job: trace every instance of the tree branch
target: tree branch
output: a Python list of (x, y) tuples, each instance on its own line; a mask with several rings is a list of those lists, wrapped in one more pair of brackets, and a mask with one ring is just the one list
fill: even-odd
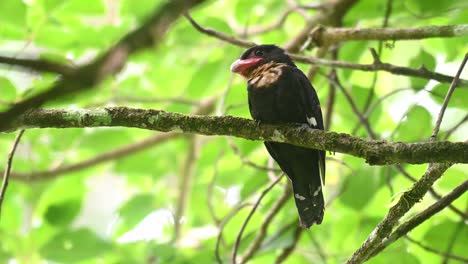
[(295, 145), (348, 154), (358, 157), (365, 158), (367, 163), (374, 165), (401, 163), (419, 164), (433, 162), (468, 163), (468, 142), (418, 142), (414, 143), (392, 142), (381, 140), (369, 140), (342, 133), (320, 131), (298, 125), (278, 124), (259, 124), (251, 120), (229, 116), (225, 117), (189, 115), (167, 112), (160, 110), (149, 110), (120, 107), (108, 107), (110, 108), (89, 110), (84, 109), (76, 110), (34, 110), (26, 113), (13, 122), (12, 126), (0, 132), (13, 131), (22, 128), (62, 128), (95, 127), (130, 127), (167, 132), (171, 131), (207, 135), (229, 135), (254, 140), (281, 142), (285, 142)]
[(272, 206), (264, 218), (264, 220), (256, 234), (255, 238), (253, 240), (245, 251), (240, 260), (239, 263), (243, 264), (248, 262), (254, 255), (259, 249), (267, 234), (268, 228), (274, 218), (280, 210), (291, 197), (292, 189), (289, 184), (285, 184), (283, 193), (278, 199)]
[(276, 184), (282, 180), (283, 176), (283, 174), (281, 174), (277, 179), (269, 184), (261, 193), (254, 204), (253, 208), (252, 208), (242, 225), (238, 235), (236, 238), (234, 245), (232, 256), (232, 263), (234, 264), (238, 263), (237, 260), (237, 253), (239, 248), (243, 233), (249, 221), (258, 207), (260, 203), (265, 196)]
[(451, 254), (446, 254), (446, 253), (434, 248), (427, 246), (424, 244), (411, 238), (408, 236), (406, 236), (406, 239), (412, 243), (422, 248), (427, 251), (443, 256), (445, 255), (446, 257), (454, 260), (458, 260), (462, 262), (463, 263), (468, 263), (468, 258), (466, 258), (458, 256)]
[(41, 72), (47, 72), (56, 73), (64, 75), (69, 75), (74, 72), (76, 68), (65, 64), (62, 64), (42, 59), (38, 59), (16, 58), (12, 57), (0, 56), (0, 64), (11, 65), (21, 66), (25, 68), (30, 69)]
[(347, 41), (356, 41), (379, 40), (383, 41), (388, 40), (414, 40), (432, 38), (445, 38), (464, 37), (468, 36), (468, 24), (463, 24), (459, 25), (430, 26), (406, 28), (338, 28), (322, 27), (318, 30), (311, 31), (312, 40), (319, 46), (326, 46), (340, 42)]
[(382, 242), (386, 240), (390, 234), (393, 228), (398, 222), (398, 220), (412, 208), (416, 203), (420, 201), (434, 182), (442, 176), (442, 174), (452, 165), (447, 163), (439, 163), (429, 167), (429, 168), (419, 181), (416, 182), (409, 191), (404, 192), (400, 199), (395, 205), (391, 207), (385, 218), (378, 224), (364, 243), (353, 254), (346, 263), (361, 263), (369, 259)]
[(49, 100), (79, 91), (91, 88), (99, 83), (107, 77), (120, 71), (125, 64), (129, 55), (145, 48), (151, 47), (158, 43), (164, 36), (171, 24), (184, 12), (190, 8), (204, 1), (202, 0), (173, 0), (166, 3), (160, 8), (140, 27), (125, 36), (114, 46), (90, 63), (77, 68), (73, 73), (63, 77), (51, 88), (25, 100), (15, 104), (8, 110), (0, 113), (0, 129), (5, 127), (18, 116), (30, 109), (37, 108)]
[(285, 45), (285, 49), (290, 52), (298, 52), (300, 48), (306, 41), (309, 37), (311, 31), (317, 26), (321, 24), (329, 24), (328, 21), (336, 21), (336, 18), (342, 18), (347, 11), (358, 1), (356, 0), (331, 0), (325, 1), (322, 5), (323, 9), (314, 16), (308, 20), (306, 24), (302, 30), (293, 38)]
[(161, 144), (175, 138), (182, 136), (183, 135), (175, 132), (168, 132), (170, 133), (157, 134), (140, 141), (106, 152), (85, 160), (69, 165), (62, 166), (54, 169), (39, 171), (27, 172), (27, 173), (15, 171), (11, 173), (12, 179), (17, 181), (30, 182), (52, 179), (67, 173), (79, 171), (96, 165), (105, 162), (118, 159), (149, 148), (154, 147), (154, 145)]
[(304, 229), (299, 226), (297, 226), (294, 232), (293, 237), (293, 239), (292, 244), (284, 248), (277, 258), (276, 258), (274, 263), (277, 264), (283, 263), (291, 254), (295, 249), (303, 232)]
[(3, 202), (6, 192), (8, 186), (10, 173), (12, 165), (14, 155), (16, 151), (18, 145), (25, 131), (26, 130), (21, 130), (16, 137), (13, 143), (13, 145), (9, 153), (6, 165), (6, 168), (3, 174), (3, 178), (1, 187), (0, 192), (0, 214), (1, 216), (1, 211), (3, 203)]
[[(391, 234), (392, 230), (402, 216), (408, 212), (414, 205), (421, 200), (424, 196), (432, 187), (436, 180), (440, 178), (447, 169), (452, 166), (452, 163), (430, 163), (423, 177), (416, 182), (410, 190), (405, 192), (400, 198), (398, 202), (391, 208), (383, 220), (379, 223), (366, 240), (353, 254), (348, 260), (347, 263), (361, 263), (367, 260), (373, 256), (382, 244), (386, 242)], [(430, 142), (435, 142), (435, 136), (437, 135), (438, 125), (439, 127), (446, 107), (442, 106), (440, 111), (438, 120), (436, 123), (433, 135), (430, 139)], [(466, 62), (467, 56), (465, 58), (459, 68), (457, 75), (452, 82), (451, 89), (453, 90), (457, 82), (458, 77)], [(449, 90), (445, 98), (444, 102), (445, 106), (450, 98), (451, 90)]]
[(199, 147), (200, 143), (197, 136), (191, 136), (187, 138), (188, 140), (188, 148), (186, 151), (186, 157), (179, 176), (178, 181), (178, 196), (176, 202), (174, 217), (174, 233), (173, 242), (179, 243), (182, 235), (183, 227), (183, 223), (182, 219), (186, 211), (187, 206), (192, 192), (193, 179), (195, 175), (195, 170), (196, 166), (200, 149)]
[[(396, 172), (401, 173), (404, 177), (413, 182), (413, 183), (417, 181), (417, 179), (413, 177), (404, 169), (402, 165), (398, 164), (392, 166)], [(462, 218), (468, 218), (468, 215), (460, 210), (454, 206), (450, 204), (449, 203), (448, 207), (452, 212), (458, 215)], [(442, 199), (442, 195), (441, 195), (432, 187), (431, 187), (428, 192), (434, 199), (438, 200)]]
[(439, 131), (440, 126), (450, 99), (452, 94), (457, 86), (459, 79), (464, 67), (468, 60), (468, 53), (466, 53), (464, 58), (450, 86), (445, 98), (444, 99), (441, 109), (439, 112), (435, 127), (434, 126), (433, 132), (431, 136), (432, 141), (436, 140), (437, 135)]
[[(289, 54), (293, 59), (299, 62), (310, 64), (314, 64), (327, 67), (331, 67), (364, 71), (370, 72), (381, 71), (385, 71), (396, 75), (400, 75), (412, 77), (417, 77), (425, 79), (432, 79), (442, 83), (451, 83), (454, 77), (447, 75), (435, 72), (430, 71), (423, 67), (416, 69), (405, 67), (395, 65), (379, 61), (375, 61), (371, 64), (361, 64), (342, 61), (314, 58), (315, 57), (306, 56), (295, 54)], [(460, 87), (468, 87), (468, 80), (464, 79), (460, 79), (458, 85)]]
[(247, 40), (239, 39), (229, 35), (222, 32), (220, 32), (210, 28), (205, 28), (201, 26), (193, 20), (193, 18), (187, 13), (184, 14), (185, 17), (195, 29), (202, 33), (219, 39), (238, 46), (245, 47), (250, 47), (256, 45), (255, 43)]
[[(170, 132), (168, 133), (154, 135), (140, 141), (100, 154), (88, 159), (69, 165), (62, 166), (54, 169), (39, 171), (34, 171), (26, 173), (15, 171), (11, 172), (12, 179), (18, 181), (30, 182), (51, 179), (67, 173), (74, 172), (81, 170), (109, 161), (121, 158), (146, 149), (150, 148), (181, 136), (184, 135), (176, 132)], [(207, 115), (213, 111), (218, 96), (214, 96), (214, 97), (203, 100), (199, 102), (199, 106), (193, 111), (194, 114), (201, 115)]]
[(408, 234), (412, 230), (445, 208), (462, 195), (468, 190), (468, 179), (454, 189), (449, 193), (430, 206), (424, 210), (398, 226), (398, 228), (382, 243), (375, 249), (372, 255), (376, 255), (378, 254), (392, 243), (399, 239), (399, 238)]
[[(361, 64), (343, 61), (323, 59), (311, 57), (289, 52), (289, 56), (298, 62), (320, 66), (346, 69), (350, 69), (371, 72), (383, 71), (398, 75), (428, 79), (432, 79), (442, 83), (451, 83), (453, 79), (452, 76), (430, 71), (424, 67), (417, 69), (399, 66), (388, 63), (381, 62), (380, 60), (376, 60), (371, 64)], [(242, 47), (250, 47), (256, 44), (246, 40), (236, 38), (227, 34), (210, 29), (204, 28), (191, 18), (186, 16), (194, 27), (196, 29), (200, 32), (219, 39), (234, 45)], [(458, 83), (458, 87), (468, 87), (468, 80), (460, 79)]]

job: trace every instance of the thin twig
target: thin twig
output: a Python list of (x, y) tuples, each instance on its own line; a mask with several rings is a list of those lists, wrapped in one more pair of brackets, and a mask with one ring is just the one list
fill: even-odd
[(64, 75), (69, 75), (75, 71), (76, 67), (65, 65), (67, 64), (62, 64), (50, 61), (43, 59), (38, 59), (16, 58), (12, 57), (0, 56), (0, 64), (15, 66), (19, 66), (40, 72), (47, 72), (56, 73)]
[[(364, 105), (363, 112), (367, 112), (368, 109), (373, 99), (378, 78), (378, 72), (375, 72), (373, 78), (372, 83), (370, 88)], [(382, 23), (382, 28), (386, 28), (388, 26), (388, 22), (392, 11), (393, 0), (387, 0), (386, 3), (385, 8), (385, 12), (384, 17)], [(383, 48), (383, 41), (379, 41), (378, 44), (378, 49), (377, 54), (379, 57), (382, 56)]]
[[(327, 97), (325, 113), (324, 122), (324, 126), (326, 131), (330, 131), (332, 116), (334, 112), (334, 108), (336, 99), (336, 85), (330, 81), (328, 90), (329, 92)], [(335, 61), (338, 57), (339, 53), (339, 49), (338, 47), (334, 47), (331, 51), (331, 58)], [(337, 72), (335, 68), (332, 68), (329, 74), (329, 78), (335, 80), (337, 80)], [(310, 74), (310, 69), (309, 72)]]
[(65, 174), (82, 170), (109, 161), (118, 159), (135, 153), (152, 147), (156, 145), (161, 144), (168, 141), (168, 140), (183, 136), (182, 134), (173, 132), (158, 134), (149, 137), (145, 139), (119, 148), (100, 154), (88, 159), (72, 164), (48, 170), (40, 171), (33, 171), (28, 173), (18, 172), (11, 172), (12, 180), (28, 182), (32, 182), (46, 180), (55, 178)]
[[(334, 108), (336, 96), (336, 86), (331, 82), (330, 82), (328, 90), (329, 92), (327, 97), (325, 114), (325, 118), (324, 122), (325, 128), (326, 131), (330, 131), (332, 116), (334, 112)], [(337, 76), (336, 71), (337, 70), (333, 69), (332, 70), (329, 77), (336, 80)]]
[(327, 258), (326, 254), (323, 249), (320, 243), (317, 239), (312, 233), (308, 232), (308, 234), (314, 247), (316, 250), (318, 255), (322, 261), (322, 263), (327, 263)]
[(215, 251), (215, 256), (219, 264), (223, 264), (224, 263), (221, 257), (219, 252), (220, 250), (220, 246), (222, 239), (223, 241), (222, 237), (224, 229), (227, 224), (239, 211), (248, 206), (253, 206), (253, 204), (249, 203), (243, 203), (245, 204), (241, 204), (235, 208), (225, 217), (223, 219), (220, 224), (219, 228), (219, 232), (217, 237)]
[(435, 141), (440, 128), (441, 123), (444, 116), (445, 111), (452, 94), (457, 86), (459, 79), (464, 67), (468, 60), (468, 53), (466, 53), (464, 58), (452, 82), (447, 93), (440, 110), (431, 138), (432, 141)]
[(468, 121), (468, 114), (466, 114), (460, 121), (447, 131), (445, 135), (444, 136), (444, 140), (446, 140), (461, 126), (466, 122)]
[(295, 230), (292, 243), (291, 245), (283, 249), (283, 250), (277, 258), (276, 257), (275, 264), (279, 264), (285, 261), (291, 254), (295, 249), (297, 244), (299, 241), (300, 237), (303, 232), (303, 230), (299, 225)]
[[(376, 108), (380, 104), (384, 101), (397, 93), (409, 90), (414, 90), (411, 88), (399, 88), (401, 89), (396, 89), (384, 95), (379, 97), (376, 101), (367, 108), (363, 114), (364, 117), (368, 119)], [(356, 133), (360, 127), (362, 125), (360, 121), (358, 121), (352, 131), (351, 134), (356, 134)]]
[(224, 154), (224, 150), (219, 152), (218, 156), (214, 162), (213, 171), (214, 169), (213, 175), (207, 187), (207, 203), (210, 215), (217, 226), (219, 226), (221, 222), (221, 221), (216, 215), (215, 206), (214, 208), (213, 201), (213, 192), (215, 185), (216, 179), (218, 175), (219, 171), (219, 163)]
[[(451, 83), (454, 77), (447, 75), (431, 71), (425, 68), (414, 69), (412, 68), (399, 66), (388, 63), (382, 62), (374, 62), (370, 64), (361, 64), (344, 61), (339, 61), (323, 59), (306, 56), (295, 54), (289, 54), (292, 58), (298, 62), (309, 64), (313, 64), (322, 66), (327, 67), (332, 67), (346, 69), (358, 70), (368, 72), (383, 71), (398, 75), (422, 78), (435, 80), (442, 83)], [(464, 79), (460, 79), (459, 86), (468, 86), (468, 80)]]
[[(405, 238), (412, 243), (422, 248), (427, 251), (434, 253), (438, 255), (444, 256), (445, 253), (439, 250), (432, 247), (430, 247), (416, 240), (415, 240), (408, 236), (405, 237)], [(468, 263), (468, 258), (463, 258), (463, 257), (451, 254), (448, 254), (447, 257), (448, 258), (455, 260), (461, 261), (463, 263)]]
[(178, 242), (182, 234), (183, 223), (182, 219), (186, 211), (187, 205), (191, 194), (193, 179), (195, 172), (196, 160), (197, 162), (200, 149), (198, 137), (197, 135), (192, 135), (188, 137), (188, 148), (186, 151), (186, 158), (182, 167), (179, 179), (178, 194), (178, 198), (176, 202), (176, 207), (174, 217), (174, 233), (173, 242)]
[(246, 249), (239, 262), (243, 264), (250, 260), (254, 256), (255, 252), (259, 249), (266, 236), (268, 228), (274, 218), (280, 210), (286, 203), (290, 199), (292, 191), (289, 185), (285, 183), (283, 193), (267, 213), (258, 231), (256, 231), (256, 235), (255, 237), (247, 249)]
[(220, 32), (210, 28), (206, 28), (202, 27), (187, 13), (185, 13), (184, 16), (191, 24), (194, 28), (200, 32), (205, 34), (219, 39), (235, 45), (243, 47), (250, 47), (255, 45), (255, 43), (237, 38), (231, 36), (222, 32)]
[(262, 26), (252, 26), (248, 28), (240, 28), (240, 27), (236, 25), (232, 25), (231, 27), (236, 33), (237, 34), (243, 36), (252, 36), (266, 33), (271, 31), (277, 29), (281, 28), (284, 24), (289, 16), (290, 15), (295, 12), (297, 8), (295, 7), (289, 7), (284, 9), (281, 14), (277, 15), (275, 15), (275, 17), (279, 17), (276, 21), (268, 25)]
[[(465, 219), (461, 219), (458, 223), (454, 230), (452, 235), (448, 243), (447, 248), (444, 253), (444, 258), (442, 264), (448, 264), (450, 259), (452, 255), (451, 252), (454, 246), (457, 239), (462, 232), (459, 232), (464, 228), (465, 224)], [(467, 258), (467, 262), (468, 264), (468, 260)]]
[(246, 157), (242, 153), (238, 146), (237, 146), (232, 138), (233, 137), (226, 137), (226, 138), (231, 149), (234, 153), (237, 157), (238, 156), (242, 163), (255, 169), (260, 170), (278, 172), (282, 171), (281, 170), (274, 167), (260, 165), (250, 160)]
[(5, 170), (3, 176), (2, 185), (0, 191), (0, 217), (1, 215), (1, 211), (3, 203), (3, 202), (6, 192), (8, 186), (10, 173), (15, 152), (23, 134), (24, 134), (25, 130), (23, 129), (24, 130), (20, 130), (14, 141), (13, 145), (9, 153), (7, 161)]
[(373, 252), (371, 256), (374, 256), (378, 254), (387, 247), (401, 237), (406, 235), (412, 230), (417, 227), (430, 218), (441, 211), (449, 205), (454, 201), (463, 195), (468, 189), (468, 180), (467, 180), (455, 188), (449, 193), (427, 208), (409, 219), (401, 224), (388, 236), (386, 240), (379, 244)]
[(364, 127), (365, 127), (368, 134), (372, 139), (376, 139), (378, 137), (377, 136), (371, 127), (371, 126), (368, 120), (360, 111), (357, 106), (357, 105), (354, 100), (350, 93), (346, 90), (341, 83), (338, 78), (334, 79), (330, 78), (326, 76), (330, 82), (334, 84), (343, 94), (345, 96), (353, 111), (357, 116)]
[(314, 16), (309, 18), (306, 23), (302, 30), (295, 36), (288, 41), (284, 46), (287, 51), (292, 52), (298, 52), (301, 46), (310, 38), (310, 34), (313, 29), (320, 25), (329, 25), (329, 21), (336, 22), (336, 18), (341, 18), (359, 1), (355, 0), (327, 0), (320, 4), (322, 4), (323, 9), (318, 12), (316, 12)]
[[(402, 175), (413, 183), (417, 181), (417, 179), (413, 177), (405, 170), (401, 164), (397, 164), (392, 166), (396, 171), (402, 174)], [(452, 212), (458, 215), (462, 218), (468, 219), (468, 214), (465, 213), (460, 210), (453, 205), (449, 203), (448, 207)], [(439, 200), (442, 199), (442, 195), (436, 192), (436, 191), (432, 186), (429, 190), (430, 195), (435, 199)]]
[(264, 242), (263, 246), (267, 248), (283, 237), (287, 232), (298, 227), (300, 228), (301, 227), (297, 225), (297, 221), (295, 218), (294, 220), (280, 227), (276, 233), (269, 237), (267, 241), (265, 242)]
[(274, 181), (268, 186), (264, 189), (258, 198), (253, 207), (249, 213), (247, 217), (243, 223), (236, 239), (233, 250), (232, 259), (232, 263), (235, 264), (237, 263), (237, 255), (243, 233), (249, 221), (258, 207), (260, 203), (265, 196), (283, 177), (283, 175), (281, 175)]

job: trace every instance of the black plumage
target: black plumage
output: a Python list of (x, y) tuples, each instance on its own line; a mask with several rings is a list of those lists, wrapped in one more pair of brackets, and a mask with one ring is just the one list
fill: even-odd
[[(294, 63), (284, 50), (274, 45), (257, 45), (244, 52), (240, 59), (233, 63), (231, 67), (232, 71), (240, 74), (246, 78), (248, 83), (248, 99), (251, 116), (258, 121), (268, 123), (301, 123), (316, 129), (324, 129), (320, 104), (316, 92), (305, 75)], [(305, 148), (283, 143), (265, 142), (265, 146), (270, 154), (289, 178), (292, 183), (295, 202), (299, 213), (301, 225), (308, 228), (314, 223), (318, 224), (322, 222), (324, 211), (324, 200), (322, 190), (325, 179), (325, 152), (320, 150)]]

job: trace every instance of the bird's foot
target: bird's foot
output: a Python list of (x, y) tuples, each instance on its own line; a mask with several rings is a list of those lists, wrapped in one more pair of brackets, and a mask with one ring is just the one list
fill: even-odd
[(309, 129), (311, 129), (310, 125), (303, 123), (299, 125), (299, 129), (302, 130), (309, 131)]
[(260, 120), (253, 120), (255, 124), (256, 128), (259, 128), (262, 123), (262, 121)]

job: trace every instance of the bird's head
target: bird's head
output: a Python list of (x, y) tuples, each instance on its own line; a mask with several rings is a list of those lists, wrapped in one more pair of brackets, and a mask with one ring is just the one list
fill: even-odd
[(258, 67), (264, 64), (272, 62), (277, 63), (283, 63), (295, 67), (295, 65), (290, 57), (286, 54), (284, 50), (279, 47), (275, 45), (256, 45), (246, 50), (239, 59), (234, 62), (231, 66), (231, 71), (239, 74), (247, 78), (251, 75), (249, 74)]

